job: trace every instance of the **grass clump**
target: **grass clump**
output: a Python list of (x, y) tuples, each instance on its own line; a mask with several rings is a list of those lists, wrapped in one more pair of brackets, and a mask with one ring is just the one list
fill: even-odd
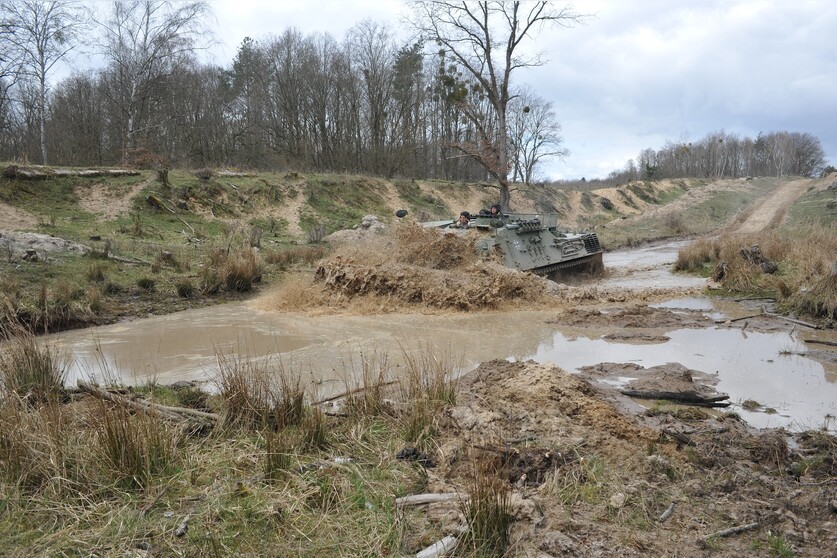
[(204, 294), (217, 294), (224, 291), (245, 292), (252, 290), (254, 284), (260, 281), (262, 277), (262, 264), (254, 251), (247, 246), (233, 253), (228, 249), (216, 249), (209, 255), (208, 259), (199, 272), (199, 290)]
[(488, 462), (477, 462), (474, 466), (470, 480), (468, 501), (463, 505), (463, 515), (465, 516), (468, 528), (464, 534), (460, 551), (468, 556), (481, 557), (498, 557), (503, 556), (509, 544), (511, 526), (513, 519), (511, 511), (510, 490), (504, 475)]
[(141, 289), (145, 291), (150, 291), (154, 290), (155, 284), (154, 279), (147, 277), (140, 277), (137, 281), (137, 286)]
[(3, 398), (19, 398), (31, 404), (36, 405), (58, 400), (64, 392), (65, 374), (57, 351), (51, 346), (38, 344), (33, 334), (19, 327), (11, 330), (7, 328), (0, 331), (0, 338), (5, 337), (10, 339), (4, 350), (0, 351), (0, 385), (2, 385)]
[(276, 430), (300, 424), (305, 417), (305, 391), (301, 384), (300, 376), (287, 371), (281, 363), (274, 366), (268, 358), (249, 362), (237, 356), (228, 356), (219, 352), (216, 356), (218, 368), (218, 388), (220, 399), (221, 413), (224, 425), (250, 429), (270, 428)]
[[(802, 229), (763, 231), (755, 234), (726, 236), (712, 239), (701, 239), (679, 251), (676, 269), (689, 271), (712, 272), (727, 291), (739, 293), (755, 293), (773, 296), (784, 311), (801, 313), (820, 318), (837, 319), (837, 260), (832, 260), (837, 251), (837, 232), (833, 226), (813, 226)], [(775, 272), (770, 273), (744, 256), (743, 252), (757, 245), (765, 258), (777, 264)]]
[(164, 422), (162, 418), (152, 413), (132, 413), (120, 406), (108, 409), (101, 401), (101, 411), (98, 415), (94, 450), (100, 458), (108, 475), (123, 488), (133, 489), (146, 487), (159, 475), (170, 473), (176, 460), (177, 436), (173, 428)]
[(296, 246), (285, 249), (268, 252), (265, 256), (265, 261), (269, 264), (278, 266), (281, 269), (286, 269), (296, 264), (311, 265), (325, 256), (326, 252), (325, 248), (321, 245), (310, 245), (306, 246)]

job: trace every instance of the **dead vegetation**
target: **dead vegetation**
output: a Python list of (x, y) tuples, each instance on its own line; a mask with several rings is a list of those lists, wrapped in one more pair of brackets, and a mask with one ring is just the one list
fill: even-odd
[(468, 310), (506, 307), (510, 304), (531, 304), (548, 299), (546, 281), (535, 276), (510, 270), (497, 263), (479, 260), (473, 247), (473, 238), (447, 234), (408, 223), (398, 227), (393, 234), (377, 237), (361, 244), (345, 245), (336, 249), (317, 265), (312, 284), (307, 284), (304, 277), (287, 282), (274, 297), (274, 304), (284, 309), (309, 310), (318, 306), (345, 307), (351, 304), (355, 312), (364, 305), (377, 311), (389, 311), (406, 307), (449, 310)]
[(783, 309), (789, 312), (801, 312), (814, 317), (834, 320), (837, 316), (837, 273), (832, 273), (837, 251), (837, 235), (832, 227), (819, 226), (805, 231), (774, 230), (745, 235), (732, 235), (721, 237), (700, 239), (679, 252), (675, 269), (710, 273), (728, 292), (760, 294), (775, 297)]
[[(450, 347), (402, 346), (404, 368), (396, 368), (384, 353), (360, 355), (344, 369), (346, 393), (315, 404), (298, 371), (269, 360), (246, 361), (235, 355), (218, 355), (219, 392), (201, 398), (201, 405), (221, 417), (210, 430), (195, 430), (184, 420), (168, 420), (168, 402), (194, 398), (157, 385), (121, 394), (141, 407), (89, 396), (61, 400), (25, 398), (17, 391), (4, 391), (0, 404), (0, 488), (5, 497), (0, 534), (10, 554), (81, 553), (95, 547), (101, 556), (123, 556), (139, 548), (156, 555), (251, 554), (347, 556), (413, 554), (431, 546), (451, 548), (460, 556), (665, 555), (674, 539), (682, 556), (702, 556), (708, 543), (728, 553), (747, 554), (754, 546), (781, 542), (802, 556), (829, 556), (837, 442), (826, 431), (802, 433), (791, 446), (782, 430), (752, 435), (743, 423), (724, 416), (673, 413), (645, 418), (623, 415), (589, 382), (548, 365), (494, 361), (453, 383), (460, 362)], [(21, 366), (38, 367), (33, 359), (23, 359)]]

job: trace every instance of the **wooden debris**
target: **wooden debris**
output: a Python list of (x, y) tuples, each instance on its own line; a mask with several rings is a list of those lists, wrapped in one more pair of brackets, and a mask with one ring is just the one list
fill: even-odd
[(454, 537), (449, 535), (426, 548), (416, 554), (416, 558), (434, 558), (443, 556), (451, 551), (456, 547), (458, 540)]
[(175, 531), (175, 537), (182, 537), (187, 533), (188, 529), (188, 525), (191, 518), (191, 514), (187, 514), (178, 526)]
[(695, 444), (689, 436), (685, 433), (670, 429), (664, 428), (662, 431), (662, 433), (676, 440), (680, 443), (684, 445), (690, 446), (694, 446)]
[(764, 315), (763, 313), (757, 313), (759, 314), (754, 314), (737, 318), (731, 319), (720, 319), (714, 320), (714, 323), (717, 324), (732, 323), (743, 320), (746, 320)]
[(806, 343), (818, 344), (828, 346), (837, 346), (837, 342), (830, 341), (826, 340), (812, 339), (804, 339), (802, 340)]
[(326, 398), (316, 401), (311, 405), (316, 406), (331, 402), (357, 394), (370, 389), (376, 389), (393, 385), (399, 383), (397, 380), (395, 380), (369, 386), (360, 387)]
[(812, 329), (821, 329), (818, 325), (806, 322), (785, 316), (779, 314), (769, 313), (765, 313), (765, 315), (782, 319), (791, 323), (811, 328)]
[(661, 523), (665, 522), (670, 518), (674, 511), (676, 506), (675, 502), (672, 502), (664, 512), (660, 516), (657, 520)]
[(395, 500), (396, 507), (412, 506), (453, 501), (460, 502), (468, 500), (469, 496), (465, 493), (426, 493), (402, 497)]
[(56, 177), (81, 177), (92, 178), (105, 176), (109, 177), (136, 176), (141, 175), (139, 171), (127, 169), (55, 169), (44, 167), (20, 167), (16, 165), (10, 165), (5, 168), (3, 173), (6, 178), (10, 178), (28, 180), (44, 180)]
[(620, 392), (626, 396), (645, 399), (669, 400), (696, 406), (711, 407), (727, 407), (731, 404), (726, 400), (730, 399), (728, 395), (722, 395), (709, 397), (700, 395), (693, 392), (685, 392), (641, 391), (625, 389)]
[(84, 381), (79, 381), (78, 386), (81, 390), (103, 399), (138, 410), (156, 414), (163, 418), (174, 421), (193, 420), (218, 422), (220, 419), (219, 415), (193, 409), (160, 405), (138, 399), (132, 399), (113, 393), (92, 385)]
[(705, 540), (716, 538), (722, 538), (741, 533), (746, 531), (753, 530), (759, 527), (759, 523), (756, 522), (747, 524), (733, 527), (713, 533), (707, 536)]

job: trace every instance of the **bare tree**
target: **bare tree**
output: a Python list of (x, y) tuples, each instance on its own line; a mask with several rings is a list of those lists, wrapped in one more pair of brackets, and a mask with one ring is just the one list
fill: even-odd
[(36, 81), (38, 86), (37, 106), (41, 156), (43, 165), (48, 163), (46, 129), (47, 80), (50, 73), (57, 63), (64, 59), (67, 54), (77, 46), (80, 31), (83, 25), (82, 13), (76, 3), (68, 1), (22, 0), (11, 0), (3, 3), (7, 24), (9, 28), (9, 39), (18, 54), (23, 75)]
[(110, 20), (100, 25), (104, 30), (103, 52), (108, 58), (113, 86), (110, 91), (111, 99), (121, 113), (122, 157), (126, 161), (130, 150), (136, 147), (141, 136), (145, 135), (160, 122), (155, 119), (154, 100), (166, 92), (166, 80), (191, 59), (197, 49), (203, 47), (209, 36), (202, 20), (212, 12), (205, 1), (184, 3), (159, 0), (114, 0)]
[(510, 156), (513, 166), (512, 181), (520, 180), (528, 184), (535, 178), (537, 168), (545, 159), (556, 157), (562, 158), (567, 156), (568, 152), (562, 145), (561, 126), (556, 117), (552, 105), (536, 95), (529, 88), (523, 88), (518, 96), (510, 102), (508, 118)]
[[(446, 51), (478, 84), (479, 88), (454, 100), (461, 106), (464, 116), (471, 121), (477, 130), (477, 137), (471, 142), (460, 142), (454, 147), (477, 160), (499, 184), (501, 203), (504, 209), (508, 209), (510, 198), (507, 123), (507, 108), (513, 96), (511, 92), (512, 74), (521, 68), (543, 65), (544, 61), (540, 55), (525, 56), (520, 54), (520, 47), (526, 39), (531, 39), (544, 25), (555, 24), (569, 27), (584, 18), (569, 7), (554, 9), (544, 0), (531, 3), (497, 1), (461, 2), (450, 0), (422, 0), (415, 3), (414, 26)], [(487, 119), (485, 114), (475, 109), (470, 97), (484, 95), (493, 110), (492, 118)]]

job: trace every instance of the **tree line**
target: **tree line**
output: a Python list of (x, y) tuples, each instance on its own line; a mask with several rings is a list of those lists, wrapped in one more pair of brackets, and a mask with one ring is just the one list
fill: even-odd
[[(106, 14), (92, 13), (73, 1), (11, 0), (3, 1), (0, 45), (0, 157), (44, 164), (166, 166), (231, 166), (263, 170), (286, 169), (369, 173), (379, 175), (479, 181), (495, 178), (496, 173), (462, 147), (481, 146), (497, 138), (501, 119), (504, 133), (504, 168), (512, 180), (532, 181), (545, 157), (564, 155), (559, 124), (551, 104), (506, 79), (501, 118), (495, 109), (497, 92), (486, 89), (486, 81), (463, 65), (468, 62), (438, 40), (399, 43), (387, 26), (368, 20), (350, 29), (340, 41), (324, 33), (304, 34), (295, 29), (259, 39), (245, 38), (230, 65), (201, 63), (200, 58), (209, 45), (206, 22), (212, 11), (206, 2), (170, 2), (158, 0), (118, 0), (111, 3)], [(94, 52), (105, 64), (96, 70), (78, 71), (51, 86), (49, 79), (59, 64), (80, 51)], [(503, 3), (482, 2), (480, 8), (509, 11)]]
[[(544, 1), (522, 2), (415, 0), (412, 24), (421, 41), (399, 42), (388, 27), (367, 19), (349, 30), (341, 40), (324, 33), (304, 34), (292, 28), (274, 36), (244, 40), (228, 65), (200, 62), (212, 39), (206, 23), (213, 13), (206, 1), (115, 0), (95, 14), (75, 0), (5, 0), (0, 6), (0, 158), (46, 164), (155, 167), (231, 166), (252, 169), (368, 173), (382, 176), (496, 182), (506, 205), (510, 182), (534, 182), (545, 159), (567, 155), (554, 107), (512, 78), (516, 69), (543, 64), (541, 57), (520, 55), (519, 45), (548, 23), (569, 27), (583, 19), (569, 8), (555, 8)], [(813, 175), (824, 167), (824, 154), (818, 139), (806, 133), (772, 132), (749, 139), (720, 131), (694, 142), (667, 142), (660, 150), (646, 149), (606, 179), (609, 183), (645, 178)], [(56, 69), (78, 52), (96, 53), (103, 66), (51, 83)]]

